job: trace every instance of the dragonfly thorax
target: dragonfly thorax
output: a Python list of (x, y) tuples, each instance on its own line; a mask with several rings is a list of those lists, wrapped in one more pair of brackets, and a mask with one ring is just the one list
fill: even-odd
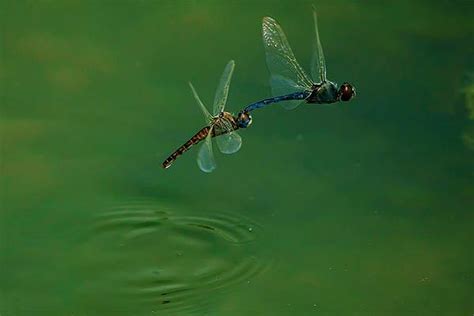
[(313, 84), (311, 94), (307, 97), (306, 102), (309, 103), (333, 103), (339, 101), (339, 93), (338, 88), (336, 84), (330, 81), (326, 81), (318, 84)]
[[(212, 135), (215, 136), (226, 134), (236, 130), (240, 128), (245, 128), (243, 121), (242, 112), (238, 116), (234, 116), (228, 112), (222, 112), (211, 119), (210, 126), (212, 126)], [(251, 121), (250, 115), (247, 114), (250, 119), (249, 120)], [(249, 125), (250, 123), (246, 124)]]
[[(227, 112), (222, 112), (212, 118), (210, 124), (211, 125), (213, 126), (215, 131), (222, 131), (226, 130), (228, 131), (237, 129), (237, 125), (236, 121), (234, 117), (231, 113)], [(219, 132), (220, 135), (223, 132)]]

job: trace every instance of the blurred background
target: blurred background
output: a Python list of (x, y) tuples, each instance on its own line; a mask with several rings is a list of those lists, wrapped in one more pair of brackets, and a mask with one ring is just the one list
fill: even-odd
[[(388, 4), (377, 1), (149, 1), (49, 1), (5, 0), (0, 2), (0, 315), (471, 315), (474, 311), (474, 89), (473, 34), (474, 4), (470, 1), (402, 0)], [(244, 144), (236, 155), (216, 154), (218, 168), (211, 174), (202, 173), (197, 165), (195, 147), (163, 171), (161, 162), (205, 124), (186, 82), (192, 81), (205, 104), (210, 108), (220, 75), (228, 59), (237, 61), (226, 109), (235, 113), (249, 103), (271, 96), (261, 34), (261, 17), (269, 15), (279, 20), (300, 63), (309, 70), (314, 33), (311, 5), (317, 5), (320, 31), (330, 81), (354, 83), (358, 93), (354, 101), (327, 106), (303, 105), (290, 112), (277, 105), (254, 112), (254, 125), (240, 132)]]

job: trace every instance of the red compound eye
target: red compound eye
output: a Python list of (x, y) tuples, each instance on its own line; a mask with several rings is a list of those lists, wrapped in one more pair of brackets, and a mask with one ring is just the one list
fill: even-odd
[(349, 83), (346, 83), (342, 84), (339, 91), (340, 99), (343, 101), (348, 101), (353, 98), (354, 95), (355, 97), (355, 88), (353, 88)]

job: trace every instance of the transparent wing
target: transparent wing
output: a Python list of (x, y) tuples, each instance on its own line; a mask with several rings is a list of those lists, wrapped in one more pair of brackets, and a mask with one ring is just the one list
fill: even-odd
[(274, 96), (296, 92), (311, 89), (312, 82), (297, 61), (294, 55), (283, 31), (279, 24), (273, 18), (265, 17), (262, 24), (262, 33), (266, 56), (267, 64), (271, 74), (270, 83), (272, 87), (272, 92)]
[(205, 139), (198, 152), (197, 162), (200, 169), (205, 172), (208, 173), (212, 172), (216, 167), (216, 163), (214, 157), (212, 147), (212, 131), (213, 127), (211, 127), (208, 134)]
[[(299, 86), (293, 81), (287, 78), (283, 77), (279, 75), (272, 75), (270, 79), (270, 83), (272, 88), (272, 94), (275, 96), (279, 96), (302, 90), (303, 88)], [(290, 110), (295, 108), (300, 104), (305, 102), (304, 98), (303, 100), (294, 100), (281, 102), (281, 104), (285, 109)]]
[(313, 15), (315, 28), (315, 32), (316, 38), (314, 44), (316, 46), (314, 49), (311, 68), (311, 74), (314, 79), (318, 78), (322, 82), (326, 81), (326, 67), (325, 60), (322, 47), (320, 40), (318, 28), (316, 8), (313, 5)]
[(240, 149), (242, 144), (242, 140), (239, 134), (235, 132), (233, 127), (231, 123), (226, 120), (221, 120), (224, 134), (218, 136), (216, 139), (217, 144), (220, 151), (225, 154), (232, 154), (236, 152)]
[(222, 153), (227, 154), (232, 154), (236, 152), (241, 148), (242, 142), (241, 136), (236, 132), (235, 131), (230, 133), (221, 135), (216, 138), (216, 141), (219, 149)]
[(212, 118), (212, 117), (204, 105), (197, 93), (194, 87), (190, 81), (189, 84), (189, 85), (196, 100), (198, 104), (203, 112), (205, 117), (206, 123), (209, 123)]
[(231, 59), (227, 64), (224, 70), (222, 75), (215, 95), (213, 109), (213, 115), (217, 115), (223, 111), (226, 103), (230, 85), (230, 83), (235, 66), (235, 62)]

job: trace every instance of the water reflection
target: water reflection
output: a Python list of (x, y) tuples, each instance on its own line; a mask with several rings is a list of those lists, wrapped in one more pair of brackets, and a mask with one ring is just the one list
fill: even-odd
[[(208, 308), (211, 302), (209, 297), (218, 298), (215, 294), (230, 290), (233, 285), (249, 281), (264, 270), (266, 264), (257, 250), (258, 239), (263, 233), (262, 227), (257, 223), (247, 218), (223, 212), (197, 215), (187, 215), (185, 211), (176, 211), (152, 201), (138, 201), (116, 207), (97, 215), (91, 225), (90, 237), (83, 246), (97, 248), (84, 250), (88, 253), (94, 253), (93, 261), (83, 267), (91, 272), (90, 284), (84, 288), (90, 297), (100, 298), (101, 294), (119, 296), (121, 301), (128, 309), (135, 306), (139, 309), (198, 312)], [(82, 303), (102, 306), (119, 300), (102, 301), (96, 299)]]

